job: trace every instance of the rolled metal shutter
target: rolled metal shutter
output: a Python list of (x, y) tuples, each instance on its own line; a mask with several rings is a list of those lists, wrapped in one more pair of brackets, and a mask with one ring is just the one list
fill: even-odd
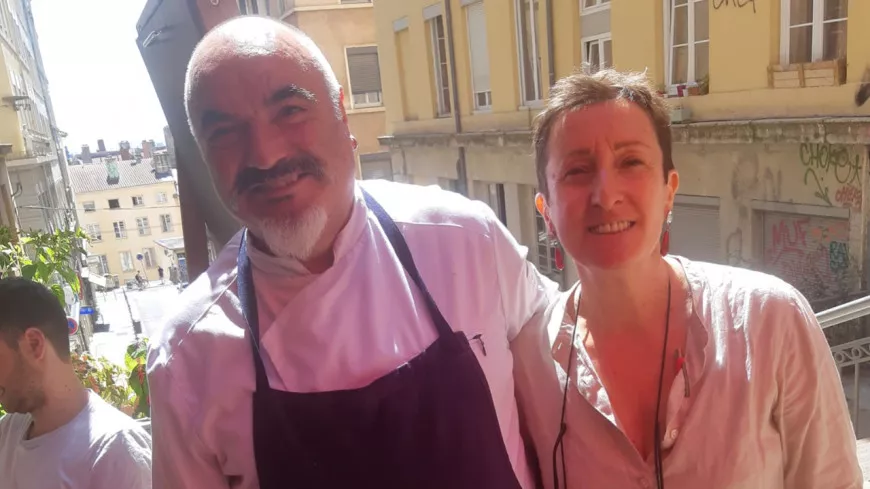
[(810, 300), (825, 299), (846, 293), (857, 278), (855, 270), (857, 266), (852, 261), (849, 251), (849, 220), (845, 219), (769, 212), (764, 212), (763, 217), (763, 265), (766, 272), (778, 276), (798, 289)]
[(352, 94), (357, 94), (381, 91), (381, 79), (379, 69), (377, 46), (371, 46), (369, 47), (353, 47), (347, 48), (347, 60)]
[(722, 263), (724, 259), (721, 249), (719, 214), (719, 207), (677, 203), (674, 207), (670, 238), (670, 254), (683, 256), (691, 260), (718, 263)]

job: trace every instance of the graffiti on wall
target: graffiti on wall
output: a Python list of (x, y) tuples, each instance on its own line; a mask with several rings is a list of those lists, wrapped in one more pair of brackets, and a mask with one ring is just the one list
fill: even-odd
[(756, 0), (712, 0), (713, 7), (716, 11), (726, 7), (740, 8), (741, 9), (751, 5), (752, 11), (754, 15), (757, 12), (756, 7)]
[(841, 206), (856, 210), (861, 208), (861, 156), (852, 152), (847, 146), (841, 145), (803, 143), (800, 147), (800, 159), (805, 169), (804, 178), (804, 184), (808, 186), (814, 191), (814, 195), (828, 205), (833, 206), (835, 202)]
[(765, 269), (792, 284), (811, 299), (827, 298), (844, 293), (848, 290), (852, 276), (849, 267), (851, 261), (848, 244), (849, 236), (849, 220), (788, 215), (771, 214), (765, 217), (764, 242), (764, 261)]

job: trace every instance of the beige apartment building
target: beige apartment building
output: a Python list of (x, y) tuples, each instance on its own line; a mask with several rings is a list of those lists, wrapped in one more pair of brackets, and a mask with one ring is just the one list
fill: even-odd
[(567, 284), (577, 279), (571, 266), (561, 273), (553, 267), (555, 246), (532, 206), (537, 184), (531, 148), (531, 124), (547, 100), (550, 85), (586, 64), (588, 71), (608, 67), (646, 73), (672, 105), (675, 164), (682, 178), (672, 231), (671, 251), (689, 258), (753, 268), (778, 275), (796, 286), (815, 303), (838, 301), (868, 288), (868, 145), (870, 141), (870, 104), (857, 105), (855, 95), (862, 80), (870, 79), (870, 1), (824, 0), (715, 1), (691, 0), (378, 0), (374, 6), (387, 124), (382, 144), (390, 150), (394, 179), (466, 190), (470, 197), (487, 202), (530, 253), (530, 257), (545, 273)]
[(168, 279), (170, 266), (175, 265), (176, 253), (165, 249), (157, 243), (182, 237), (181, 215), (174, 176), (167, 159), (109, 160), (70, 167), (70, 174), (77, 205), (78, 220), (82, 229), (89, 235), (88, 264), (92, 274), (117, 277), (117, 283), (122, 285), (133, 279), (138, 271), (149, 280), (158, 280), (158, 267), (162, 266)]

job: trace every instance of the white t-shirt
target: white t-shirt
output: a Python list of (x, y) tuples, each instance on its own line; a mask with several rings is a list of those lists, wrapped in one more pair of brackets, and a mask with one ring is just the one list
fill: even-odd
[(108, 404), (92, 391), (88, 391), (88, 402), (84, 409), (67, 424), (49, 433), (28, 440), (24, 439), (32, 420), (30, 414), (8, 414), (0, 419), (0, 489), (151, 489), (151, 438), (133, 419)]

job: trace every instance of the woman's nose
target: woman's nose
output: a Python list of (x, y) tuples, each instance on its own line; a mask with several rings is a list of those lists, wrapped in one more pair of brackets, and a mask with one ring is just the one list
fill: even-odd
[(593, 187), (591, 196), (592, 204), (600, 207), (606, 210), (612, 209), (622, 198), (618, 183), (616, 176), (612, 170), (607, 168), (603, 168), (598, 171), (593, 182)]

